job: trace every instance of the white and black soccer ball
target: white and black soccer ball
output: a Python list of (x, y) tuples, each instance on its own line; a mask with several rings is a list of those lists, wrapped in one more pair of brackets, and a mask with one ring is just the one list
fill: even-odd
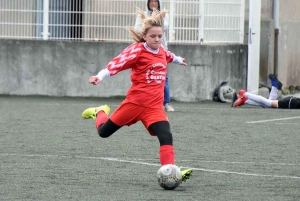
[(157, 173), (157, 177), (159, 185), (166, 190), (172, 190), (176, 188), (180, 185), (182, 181), (182, 177), (180, 169), (176, 165), (168, 164), (169, 165), (165, 165), (160, 168)]

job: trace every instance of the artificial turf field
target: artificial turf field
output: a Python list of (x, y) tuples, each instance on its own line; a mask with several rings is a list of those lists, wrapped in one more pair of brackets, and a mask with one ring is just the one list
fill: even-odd
[(193, 175), (189, 180), (173, 191), (165, 191), (157, 184), (156, 173), (160, 166), (159, 161), (159, 144), (157, 138), (149, 135), (141, 123), (122, 128), (109, 138), (103, 139), (97, 135), (94, 120), (85, 120), (81, 118), (82, 111), (88, 107), (108, 104), (113, 111), (120, 103), (121, 99), (56, 98), (40, 97), (0, 96), (0, 200), (45, 200), (49, 201), (60, 200), (176, 200), (184, 201), (189, 200), (212, 200), (216, 201), (249, 200), (269, 201), (300, 200), (300, 110), (290, 110), (268, 109), (245, 106), (238, 108), (231, 108), (229, 104), (216, 103), (208, 101), (196, 103), (171, 102), (177, 111), (167, 114), (171, 124), (171, 130), (173, 134), (176, 158), (176, 165), (195, 169)]

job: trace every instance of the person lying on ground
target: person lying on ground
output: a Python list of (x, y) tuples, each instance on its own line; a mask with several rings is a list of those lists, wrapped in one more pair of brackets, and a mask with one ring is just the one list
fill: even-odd
[(253, 94), (244, 90), (243, 89), (239, 91), (239, 95), (235, 94), (232, 101), (232, 107), (238, 107), (246, 104), (249, 105), (256, 106), (260, 106), (264, 108), (271, 108), (292, 109), (300, 109), (300, 98), (292, 96), (286, 97), (282, 99), (278, 100), (277, 99), (277, 94), (279, 89), (280, 91), (282, 87), (282, 83), (278, 80), (276, 76), (270, 73), (269, 78), (271, 80), (272, 86), (269, 98), (263, 98), (265, 97), (259, 95)]

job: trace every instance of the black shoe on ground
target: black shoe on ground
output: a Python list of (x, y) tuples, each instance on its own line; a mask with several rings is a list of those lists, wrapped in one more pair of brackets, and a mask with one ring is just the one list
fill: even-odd
[(276, 87), (278, 90), (281, 90), (282, 86), (282, 84), (277, 78), (274, 74), (269, 74), (269, 78), (272, 84), (272, 86)]

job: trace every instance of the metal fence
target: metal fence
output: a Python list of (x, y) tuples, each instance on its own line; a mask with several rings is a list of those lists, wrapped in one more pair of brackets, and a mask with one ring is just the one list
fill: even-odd
[[(146, 0), (0, 0), (0, 38), (27, 39), (62, 40), (105, 41), (131, 41), (125, 28), (134, 26), (137, 7), (146, 9)], [(161, 0), (162, 7), (168, 8), (170, 17), (170, 28), (166, 35), (169, 42), (184, 43), (243, 43), (244, 33), (244, 0)]]

